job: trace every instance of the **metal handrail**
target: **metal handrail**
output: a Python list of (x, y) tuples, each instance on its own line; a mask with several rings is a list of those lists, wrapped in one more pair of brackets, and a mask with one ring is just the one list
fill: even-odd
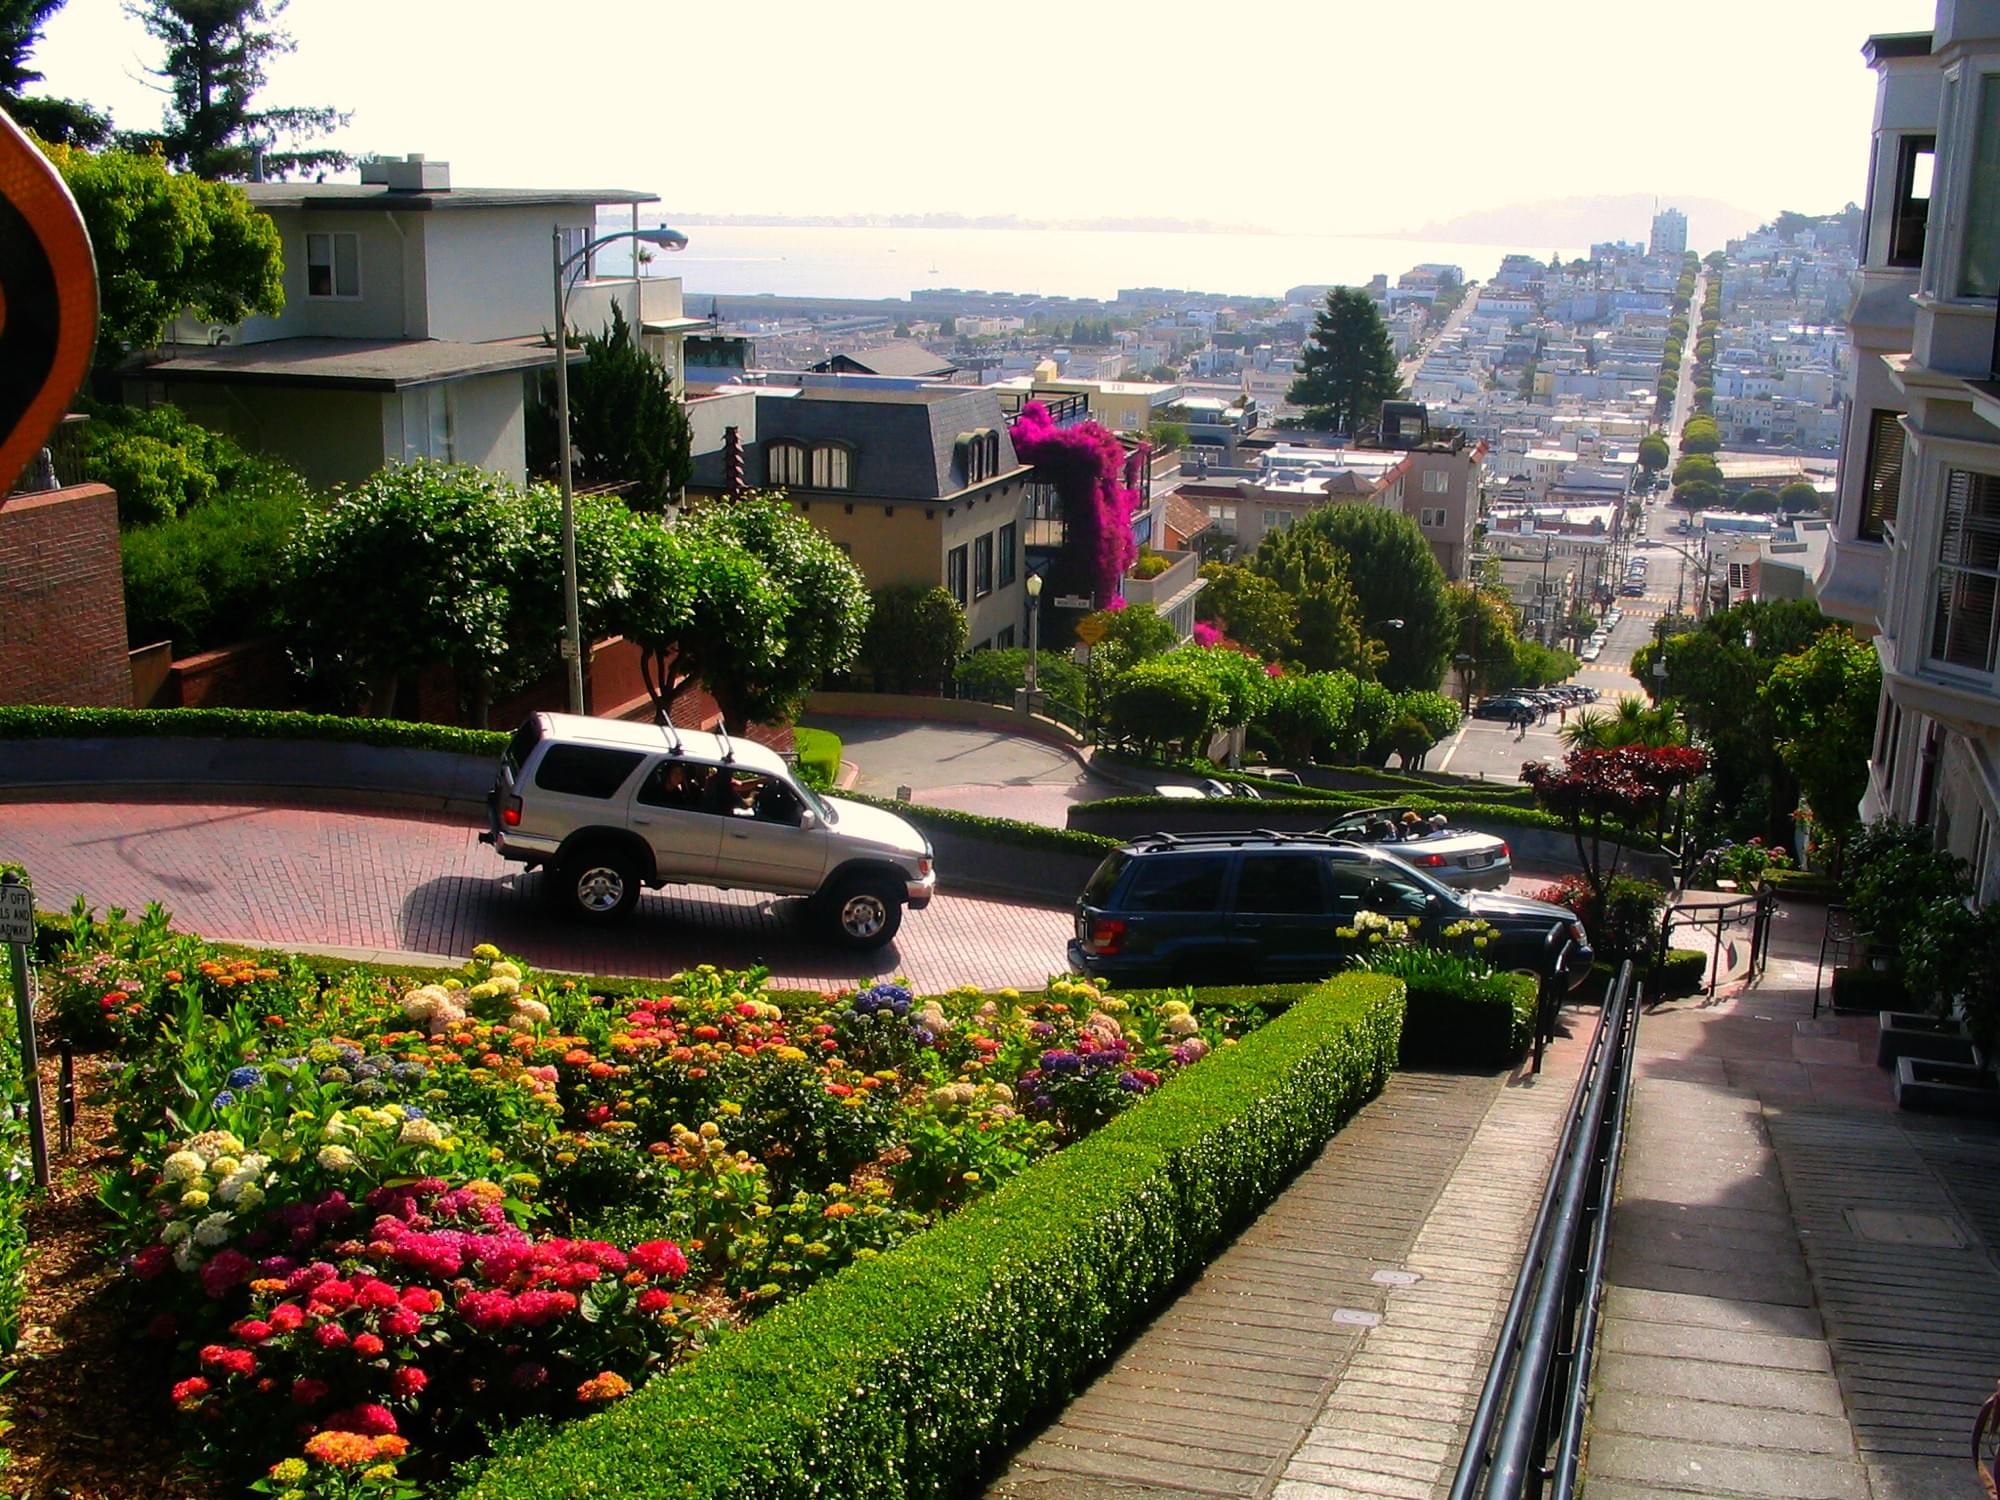
[(1550, 1174), (1450, 1493), (1451, 1500), (1507, 1500), (1572, 1493), (1579, 1454), (1619, 1156), (1622, 1148), (1640, 993), (1628, 959), (1610, 983)]

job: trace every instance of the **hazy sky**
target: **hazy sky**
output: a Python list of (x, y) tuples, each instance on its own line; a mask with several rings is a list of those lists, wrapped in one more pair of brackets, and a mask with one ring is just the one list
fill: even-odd
[[(602, 0), (296, 0), (283, 17), (299, 47), (273, 64), (265, 103), (335, 104), (353, 113), (338, 142), (352, 151), (422, 152), (450, 161), (458, 185), (619, 186), (660, 193), (666, 211), (791, 214), (949, 211), (1059, 218), (1141, 215), (1207, 219), (1313, 232), (1364, 233), (1409, 230), (1467, 210), (1567, 196), (1640, 192), (1719, 199), (1763, 216), (1781, 207), (1827, 212), (1861, 195), (1874, 80), (1858, 53), (1867, 34), (1930, 27), (1932, 0), (1548, 0), (1523, 6), (1480, 0), (1275, 0), (1242, 8), (1208, 3), (976, 6), (957, 0), (770, 0), (654, 5)], [(162, 100), (144, 77), (159, 48), (114, 0), (69, 0), (35, 58), (49, 89), (110, 107), (122, 126), (156, 125)]]

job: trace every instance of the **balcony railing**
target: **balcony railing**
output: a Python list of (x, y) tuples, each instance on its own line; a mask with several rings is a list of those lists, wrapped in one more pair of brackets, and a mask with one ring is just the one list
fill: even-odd
[(1124, 584), (1124, 596), (1128, 605), (1151, 605), (1163, 612), (1169, 603), (1196, 581), (1200, 564), (1199, 554), (1191, 551), (1161, 551), (1157, 555), (1171, 559), (1170, 567), (1150, 579), (1141, 579), (1128, 575)]

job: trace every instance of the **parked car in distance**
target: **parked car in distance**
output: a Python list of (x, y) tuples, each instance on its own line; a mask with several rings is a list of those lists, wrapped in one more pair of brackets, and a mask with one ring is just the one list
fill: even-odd
[(1154, 789), (1155, 795), (1165, 798), (1177, 800), (1204, 800), (1210, 795), (1201, 788), (1182, 785), (1157, 785)]
[(1521, 712), (1535, 712), (1535, 706), (1525, 698), (1514, 696), (1496, 696), (1483, 699), (1473, 708), (1473, 717), (1481, 719), (1506, 720)]
[(1068, 955), (1071, 968), (1116, 985), (1316, 979), (1344, 967), (1369, 946), (1363, 936), (1343, 937), (1364, 911), (1411, 924), (1417, 939), (1439, 939), (1452, 924), (1480, 919), (1493, 929), (1482, 957), (1503, 970), (1527, 972), (1571, 990), (1588, 976), (1592, 955), (1585, 931), (1573, 913), (1558, 906), (1496, 892), (1458, 892), (1384, 850), (1312, 834), (1256, 832), (1147, 835), (1107, 854), (1079, 897)]
[(560, 910), (599, 923), (629, 915), (643, 886), (691, 884), (809, 898), (815, 919), (832, 939), (850, 948), (877, 948), (894, 938), (905, 910), (926, 907), (936, 888), (931, 844), (917, 829), (888, 811), (819, 794), (799, 781), (776, 753), (756, 742), (649, 724), (555, 713), (536, 713), (511, 736), (488, 798), (490, 826), (480, 837), (509, 861), (544, 870), (544, 892)]
[(1349, 812), (1319, 831), (1330, 837), (1372, 846), (1392, 855), (1446, 885), (1462, 889), (1498, 889), (1505, 886), (1512, 875), (1511, 852), (1506, 841), (1486, 833), (1444, 826), (1406, 806), (1386, 806)]
[(1297, 772), (1289, 769), (1277, 768), (1254, 767), (1248, 769), (1248, 774), (1252, 774), (1266, 780), (1296, 787), (1304, 785)]
[(1603, 642), (1593, 639), (1582, 648), (1579, 653), (1579, 660), (1585, 662), (1595, 662), (1601, 654)]
[(1261, 800), (1261, 793), (1244, 783), (1228, 782), (1215, 778), (1208, 778), (1202, 784), (1201, 789), (1205, 797), (1224, 800), (1236, 798), (1244, 799)]

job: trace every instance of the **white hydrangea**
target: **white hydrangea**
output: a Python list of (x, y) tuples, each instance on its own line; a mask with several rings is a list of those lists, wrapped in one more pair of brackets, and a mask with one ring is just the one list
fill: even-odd
[(517, 1027), (529, 1025), (547, 1025), (551, 1019), (551, 1013), (547, 1006), (536, 1000), (516, 997), (512, 1020)]
[(187, 1222), (182, 1220), (171, 1220), (162, 1227), (159, 1238), (163, 1244), (174, 1245), (187, 1237), (190, 1231)]
[(406, 1121), (402, 1126), (398, 1138), (400, 1144), (434, 1148), (445, 1139), (445, 1132), (432, 1120), (419, 1118)]
[(184, 1182), (202, 1174), (207, 1164), (200, 1155), (190, 1150), (181, 1149), (168, 1156), (162, 1166), (162, 1175), (167, 1182)]
[(234, 1216), (227, 1212), (219, 1211), (205, 1216), (194, 1229), (193, 1236), (197, 1244), (209, 1247), (219, 1246), (230, 1238), (230, 1225)]

